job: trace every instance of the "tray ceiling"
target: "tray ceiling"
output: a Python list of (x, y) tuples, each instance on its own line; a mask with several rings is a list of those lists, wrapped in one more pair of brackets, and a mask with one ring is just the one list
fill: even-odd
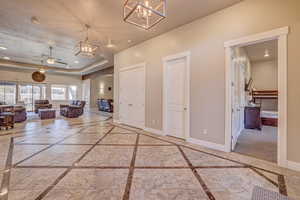
[[(93, 66), (98, 66), (97, 63), (104, 63), (102, 67), (107, 67), (113, 65), (113, 54), (141, 42), (177, 27), (232, 5), (242, 0), (188, 0), (184, 1), (180, 0), (169, 0), (167, 8), (167, 19), (149, 31), (144, 31), (124, 22), (122, 18), (122, 12), (123, 0), (28, 0), (24, 1), (14, 0), (10, 0), (1, 2), (0, 13), (0, 45), (9, 48), (5, 51), (0, 51), (0, 58), (6, 56), (19, 63), (40, 64), (41, 56), (49, 54), (49, 45), (53, 46), (53, 56), (64, 62), (68, 63), (69, 67), (59, 64), (50, 65), (47, 67), (52, 68), (80, 70)], [(84, 58), (76, 57), (74, 48), (78, 42), (85, 38), (84, 24), (89, 24), (91, 28), (89, 36), (92, 42), (97, 44), (101, 47), (95, 58)], [(116, 47), (110, 49), (105, 46), (110, 38)], [(33, 16), (37, 17), (38, 24), (30, 22)]]

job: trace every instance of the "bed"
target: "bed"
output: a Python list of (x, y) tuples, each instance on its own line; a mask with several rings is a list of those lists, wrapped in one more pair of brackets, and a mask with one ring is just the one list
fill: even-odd
[[(259, 90), (257, 91), (252, 91), (252, 98), (254, 102), (254, 103), (262, 105), (263, 100), (269, 100), (271, 99), (278, 100), (278, 90)], [(277, 127), (278, 125), (278, 112), (276, 111), (265, 110), (261, 110), (261, 115), (260, 113), (262, 125), (269, 126)]]
[(261, 119), (262, 125), (269, 126), (277, 127), (278, 125), (278, 112), (276, 111), (261, 111)]

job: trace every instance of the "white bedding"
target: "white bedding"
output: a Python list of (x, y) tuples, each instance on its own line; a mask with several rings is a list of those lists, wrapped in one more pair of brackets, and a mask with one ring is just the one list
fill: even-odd
[(261, 117), (264, 118), (269, 118), (278, 119), (278, 112), (276, 111), (261, 111)]

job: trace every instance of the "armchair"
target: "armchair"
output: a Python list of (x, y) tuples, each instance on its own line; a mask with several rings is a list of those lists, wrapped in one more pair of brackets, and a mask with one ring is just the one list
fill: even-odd
[(26, 108), (22, 106), (14, 106), (14, 112), (15, 116), (14, 119), (16, 123), (17, 123), (21, 122), (26, 121), (27, 117)]
[(52, 104), (49, 103), (49, 100), (35, 100), (34, 107), (35, 114), (36, 112), (37, 114), (39, 109), (44, 109), (42, 108), (46, 109), (50, 109), (52, 108)]
[(75, 100), (70, 103), (70, 105), (60, 105), (60, 114), (65, 117), (72, 118), (76, 118), (82, 115), (84, 111), (84, 107), (86, 103), (85, 101)]

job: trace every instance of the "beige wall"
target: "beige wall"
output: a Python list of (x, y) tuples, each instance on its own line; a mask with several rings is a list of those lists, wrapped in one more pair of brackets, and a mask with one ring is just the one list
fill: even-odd
[[(75, 85), (76, 85), (78, 89), (77, 94), (77, 98), (79, 99), (83, 98), (81, 97), (82, 91), (81, 93), (82, 85), (81, 76), (66, 75), (60, 74), (54, 74), (46, 73), (46, 80), (42, 83), (47, 85), (46, 86), (46, 98), (49, 99), (56, 108), (61, 104), (64, 103), (68, 103), (68, 101), (51, 101), (51, 91), (50, 93), (51, 84)], [(12, 70), (1, 67), (0, 68), (0, 80), (9, 81), (14, 81), (22, 83), (38, 83), (33, 81), (31, 76), (33, 71), (16, 70)]]
[(277, 90), (278, 88), (278, 71), (277, 60), (272, 60), (270, 61), (264, 61), (252, 62), (251, 65), (251, 72), (253, 81), (253, 85), (255, 89), (260, 90)]
[[(91, 82), (91, 107), (95, 107), (97, 99), (103, 98), (106, 99), (113, 99), (113, 77), (111, 76), (103, 75), (96, 78), (97, 79), (92, 79)], [(109, 88), (110, 86), (111, 90), (109, 91), (108, 87)]]
[[(251, 62), (251, 70), (253, 82), (253, 85), (256, 90), (277, 90), (278, 88), (278, 69), (277, 60), (271, 60), (269, 61), (263, 61)], [(265, 110), (277, 111), (278, 109), (278, 101), (273, 99), (266, 99), (261, 101), (262, 105), (262, 109)]]
[[(296, 162), (300, 162), (299, 147), (300, 136), (299, 131), (300, 94), (299, 85), (299, 76), (300, 70), (299, 66), (300, 38), (300, 0), (246, 0), (240, 3), (199, 20), (195, 21), (121, 52), (115, 55), (115, 76), (118, 77), (118, 69), (124, 67), (143, 62), (147, 62), (146, 77), (146, 126), (151, 128), (162, 129), (162, 59), (163, 57), (185, 51), (191, 51), (191, 137), (198, 139), (220, 144), (224, 144), (224, 138), (225, 124), (224, 120), (225, 110), (225, 56), (223, 44), (226, 41), (248, 35), (267, 31), (285, 26), (290, 26), (291, 32), (288, 37), (288, 154), (288, 159)], [(117, 78), (115, 80), (115, 101), (119, 100), (117, 90), (118, 82)], [(203, 134), (203, 129), (207, 129), (209, 134)], [(152, 124), (155, 119), (158, 123)], [(118, 107), (117, 104), (115, 107), (117, 112)], [(118, 116), (116, 112), (115, 119)]]
[[(84, 76), (83, 79), (89, 79), (91, 80), (91, 84), (90, 107), (97, 107), (97, 99), (102, 98), (113, 99), (113, 94), (114, 86), (113, 88), (114, 80), (113, 76), (109, 76), (112, 74), (113, 74), (113, 67), (111, 67), (106, 69), (98, 71), (89, 75)], [(111, 87), (112, 89), (110, 92), (107, 87)]]

